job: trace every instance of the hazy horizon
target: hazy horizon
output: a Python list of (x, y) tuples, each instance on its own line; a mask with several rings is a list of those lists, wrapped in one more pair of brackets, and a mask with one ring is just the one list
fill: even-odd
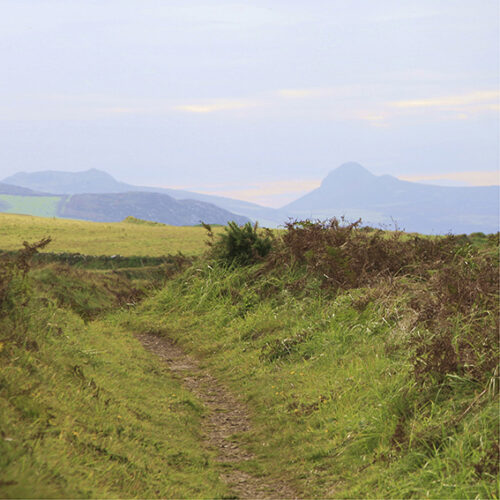
[(445, 0), (440, 2), (362, 1), (286, 1), (224, 2), (137, 0), (70, 2), (59, 0), (1, 1), (0, 52), (6, 77), (0, 85), (0, 173), (2, 178), (20, 171), (102, 169), (125, 183), (179, 188), (251, 201), (268, 206), (280, 206), (319, 185), (328, 172), (347, 161), (357, 161), (376, 175), (389, 174), (405, 180), (454, 185), (498, 184), (499, 146), (499, 3), (488, 1)]
[[(483, 187), (500, 186), (499, 178), (500, 172), (485, 172), (483, 176), (476, 172), (461, 172), (457, 180), (451, 179), (450, 176), (447, 177), (429, 176), (429, 178), (396, 177), (404, 181), (425, 185), (449, 187)], [(285, 196), (275, 197), (271, 203), (258, 203), (258, 205), (267, 208), (282, 208), (289, 203), (295, 201), (310, 192), (321, 186), (324, 178), (317, 181), (313, 181), (301, 184), (304, 191), (300, 192), (290, 190)], [(265, 190), (267, 186), (262, 189), (255, 185), (249, 184), (246, 190), (240, 190), (244, 195), (240, 197), (225, 197), (230, 199), (255, 202), (251, 194), (263, 196), (267, 194)], [(49, 188), (31, 186), (31, 182), (16, 182), (8, 177), (4, 178), (0, 178), (0, 183), (5, 182), (10, 184), (23, 186), (44, 192), (60, 192)], [(74, 172), (55, 170), (39, 171), (35, 173), (47, 172), (80, 173), (85, 173), (94, 171), (101, 172), (112, 176), (117, 182), (124, 182), (119, 176), (114, 176), (105, 170), (95, 169), (89, 169)], [(361, 167), (374, 175), (370, 170), (356, 162), (347, 162), (328, 172), (331, 173), (338, 168), (343, 167), (351, 168), (353, 164)], [(142, 184), (145, 187), (166, 188), (184, 190), (185, 188), (181, 186), (172, 186), (150, 185)], [(213, 191), (200, 189), (201, 190), (192, 190), (189, 192), (212, 195), (216, 195)], [(36, 172), (23, 172), (17, 172), (17, 174), (30, 174)], [(139, 184), (130, 183), (130, 185), (137, 186), (142, 186)], [(288, 184), (293, 187), (294, 180)]]

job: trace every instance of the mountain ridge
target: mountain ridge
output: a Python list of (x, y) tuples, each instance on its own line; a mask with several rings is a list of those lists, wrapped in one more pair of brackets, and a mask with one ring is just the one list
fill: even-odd
[(40, 171), (32, 173), (24, 172), (19, 172), (5, 178), (2, 182), (27, 188), (61, 194), (82, 194), (99, 193), (104, 194), (140, 191), (141, 192), (153, 192), (165, 194), (177, 200), (184, 200), (189, 199), (214, 204), (232, 213), (273, 225), (283, 222), (286, 218), (279, 210), (262, 206), (257, 204), (231, 198), (177, 189), (146, 186), (138, 186), (119, 181), (106, 172), (95, 168), (92, 168), (84, 171), (72, 172), (52, 170)]
[(242, 225), (250, 220), (246, 217), (237, 215), (212, 204), (195, 200), (177, 200), (163, 193), (151, 193), (138, 191), (123, 193), (94, 193), (67, 195), (60, 203), (60, 216), (67, 218), (73, 218), (101, 222), (119, 222), (130, 216), (141, 219), (173, 225), (198, 225), (201, 221), (211, 224), (225, 224), (233, 220)]
[(85, 194), (152, 193), (161, 193), (178, 201), (187, 200), (210, 203), (236, 215), (259, 221), (264, 226), (275, 227), (290, 219), (323, 219), (344, 216), (349, 219), (362, 218), (365, 224), (376, 226), (393, 226), (395, 220), (399, 227), (408, 231), (443, 234), (450, 232), (498, 232), (499, 186), (460, 187), (452, 186), (440, 186), (404, 181), (390, 175), (376, 175), (357, 162), (347, 162), (329, 172), (319, 187), (277, 210), (240, 200), (175, 189), (137, 186), (118, 181), (108, 173), (94, 168), (79, 172), (43, 171), (32, 173), (21, 172), (5, 178), (4, 182), (42, 191), (59, 192), (66, 190), (66, 194), (81, 195)]
[(499, 186), (459, 187), (429, 185), (401, 180), (389, 175), (374, 175), (359, 164), (349, 163), (342, 165), (328, 174), (319, 187), (285, 206), (283, 210), (296, 214), (301, 217), (322, 219), (328, 213), (356, 218), (362, 217), (364, 222), (371, 225), (387, 224), (392, 225), (394, 220), (404, 229), (409, 231), (442, 233), (453, 232), (498, 232), (499, 194)]

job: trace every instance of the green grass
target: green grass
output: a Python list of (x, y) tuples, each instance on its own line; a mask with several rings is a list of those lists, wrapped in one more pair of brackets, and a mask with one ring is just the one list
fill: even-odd
[(410, 323), (405, 315), (405, 304), (412, 298), (402, 293), (390, 308), (382, 302), (372, 299), (368, 289), (349, 290), (333, 298), (322, 290), (321, 282), (298, 271), (283, 271), (278, 277), (265, 274), (259, 266), (232, 270), (210, 267), (205, 263), (188, 272), (145, 303), (125, 322), (132, 330), (161, 332), (179, 342), (205, 360), (212, 371), (240, 394), (252, 409), (254, 427), (243, 441), (259, 457), (252, 472), (294, 478), (296, 487), (307, 497), (368, 498), (498, 498), (496, 475), (498, 431), (498, 393), (473, 379), (450, 374), (442, 384), (419, 384), (414, 377), (408, 341)]
[(2, 194), (0, 197), (0, 202), (4, 201), (7, 205), (7, 208), (2, 211), (4, 212), (14, 214), (35, 214), (42, 217), (51, 217), (57, 215), (57, 210), (61, 197), (55, 196), (23, 196)]
[[(0, 213), (0, 250), (15, 250), (19, 248), (24, 240), (34, 241), (50, 235), (53, 241), (46, 251), (55, 252), (70, 252), (90, 255), (161, 256), (181, 252), (187, 255), (200, 255), (205, 248), (206, 231), (200, 227), (179, 227), (160, 224), (139, 224), (127, 222), (113, 223), (102, 223), (52, 218), (44, 218), (25, 215), (13, 215)], [(222, 228), (215, 228), (214, 232), (222, 231)]]
[[(285, 479), (308, 498), (499, 498), (498, 475), (499, 405), (498, 368), (488, 371), (489, 356), (499, 348), (485, 333), (497, 319), (498, 297), (492, 292), (488, 298), (471, 286), (490, 286), (489, 258), (498, 256), (498, 238), (477, 235), (457, 241), (437, 258), (437, 267), (424, 269), (425, 259), (401, 273), (367, 280), (360, 287), (331, 288), (331, 279), (322, 270), (348, 265), (329, 246), (323, 259), (319, 242), (315, 254), (305, 249), (306, 261), (292, 260), (285, 251), (246, 268), (221, 266), (204, 256), (141, 303), (129, 308), (126, 298), (143, 272), (143, 292), (152, 276), (147, 266), (117, 271), (76, 269), (56, 263), (38, 265), (25, 276), (0, 270), (0, 497), (164, 497), (224, 497), (229, 493), (218, 477), (222, 469), (201, 439), (204, 407), (171, 377), (167, 368), (139, 345), (132, 333), (153, 333), (175, 339), (250, 407), (252, 430), (235, 437), (257, 457), (238, 467), (254, 474)], [(109, 234), (124, 225), (152, 240), (155, 231), (171, 229), (143, 224), (101, 224), (7, 216), (0, 216), (4, 222), (26, 221), (42, 230), (34, 238), (29, 232), (22, 239), (38, 239), (49, 226), (69, 241), (79, 234), (83, 245), (94, 245), (91, 236), (103, 226)], [(450, 333), (451, 348), (464, 349), (467, 363), (460, 369), (416, 372), (418, 339), (444, 341), (443, 330)], [(130, 242), (132, 255), (138, 255), (145, 243), (136, 237)], [(420, 354), (427, 363), (437, 362), (430, 357), (428, 348)], [(380, 256), (392, 264), (395, 254)], [(13, 227), (4, 233), (12, 239)]]
[[(74, 297), (61, 304), (56, 292), (63, 287), (45, 274), (52, 270), (39, 270), (31, 277), (13, 276), (0, 310), (0, 497), (5, 498), (194, 498), (221, 497), (228, 493), (219, 479), (219, 469), (211, 452), (201, 442), (201, 426), (204, 409), (198, 400), (173, 380), (165, 364), (144, 350), (130, 332), (120, 328), (110, 316), (86, 325), (78, 313), (85, 295), (95, 309), (100, 303), (103, 311), (111, 307), (104, 285), (84, 275), (80, 276), (81, 290), (75, 290), (75, 283), (67, 283), (66, 294)], [(49, 288), (40, 287), (44, 282)], [(18, 304), (14, 309), (9, 303)]]

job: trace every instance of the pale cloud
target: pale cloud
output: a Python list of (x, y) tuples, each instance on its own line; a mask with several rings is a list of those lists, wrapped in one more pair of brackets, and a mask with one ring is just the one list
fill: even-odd
[(472, 92), (467, 94), (451, 96), (447, 96), (436, 98), (397, 101), (389, 102), (390, 106), (397, 108), (450, 108), (455, 109), (472, 105), (476, 106), (480, 103), (479, 109), (498, 109), (498, 101), (500, 97), (500, 91), (495, 90), (493, 91), (480, 91)]
[(430, 120), (468, 120), (481, 113), (498, 112), (500, 108), (499, 102), (500, 96), (500, 91), (496, 90), (474, 91), (466, 94), (408, 100), (393, 101), (376, 103), (371, 108), (360, 111), (353, 111), (348, 118), (366, 122), (375, 127), (387, 127), (395, 120), (418, 112), (422, 116)]
[(383, 113), (358, 112), (357, 112), (353, 116), (354, 119), (363, 121), (368, 123), (373, 126), (378, 127), (389, 127), (388, 118), (387, 114)]
[(240, 100), (218, 100), (203, 104), (191, 104), (174, 106), (174, 110), (191, 113), (209, 113), (223, 111), (227, 111), (240, 110), (255, 107), (259, 104), (257, 101), (253, 101), (242, 99)]
[(469, 185), (474, 186), (500, 185), (500, 171), (467, 171), (465, 172), (456, 172), (428, 175), (404, 176), (398, 177), (403, 180), (414, 182), (448, 180), (462, 182)]
[(257, 99), (210, 99), (204, 102), (189, 104), (179, 104), (170, 99), (153, 99), (142, 96), (133, 96), (95, 95), (91, 94), (69, 95), (62, 94), (58, 95), (47, 94), (29, 96), (19, 95), (7, 102), (0, 102), (0, 121), (13, 120), (28, 120), (33, 121), (46, 120), (97, 119), (105, 117), (117, 117), (127, 115), (165, 115), (177, 112), (182, 112), (203, 114), (224, 111), (235, 111), (257, 107), (263, 103)]
[[(253, 94), (223, 98), (195, 99), (183, 103), (172, 99), (155, 99), (144, 96), (123, 96), (96, 94), (66, 95), (40, 95), (20, 96), (5, 103), (0, 102), (0, 120), (89, 119), (127, 115), (167, 115), (173, 113), (208, 114), (224, 112), (238, 112), (249, 110), (261, 116), (289, 116), (318, 117), (339, 121), (359, 121), (377, 128), (388, 127), (396, 120), (417, 113), (425, 119), (440, 120), (468, 120), (481, 113), (499, 112), (500, 94), (499, 90), (482, 90), (459, 95), (388, 101), (383, 98), (385, 89), (358, 85), (332, 87), (286, 88)], [(371, 93), (380, 94), (377, 99), (365, 97)]]
[[(307, 102), (298, 109), (303, 110), (307, 104), (307, 113), (322, 114), (336, 120), (351, 120), (364, 122), (374, 127), (389, 127), (394, 120), (416, 112), (433, 120), (439, 119), (454, 120), (467, 120), (481, 113), (498, 112), (500, 108), (500, 90), (480, 90), (461, 94), (427, 98), (386, 101), (382, 98), (385, 90), (376, 86), (351, 85), (350, 86), (279, 89), (273, 94), (285, 102)], [(379, 98), (367, 100), (366, 96), (374, 93), (379, 93)], [(278, 106), (280, 101), (268, 102), (268, 108), (273, 104)], [(442, 113), (436, 116), (435, 112)]]

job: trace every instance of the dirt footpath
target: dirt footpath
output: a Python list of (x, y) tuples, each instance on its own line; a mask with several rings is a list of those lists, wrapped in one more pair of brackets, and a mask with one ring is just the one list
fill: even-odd
[(229, 465), (221, 477), (228, 485), (232, 493), (242, 499), (298, 499), (296, 492), (286, 483), (272, 481), (267, 478), (257, 477), (241, 471), (230, 465), (239, 463), (255, 458), (252, 454), (242, 449), (231, 439), (232, 435), (250, 430), (248, 411), (226, 388), (205, 370), (201, 368), (199, 364), (195, 358), (187, 354), (177, 345), (165, 338), (147, 334), (142, 334), (137, 336), (144, 347), (161, 358), (178, 378), (182, 380), (184, 386), (194, 393), (205, 405), (209, 411), (205, 419), (204, 428), (207, 445), (218, 452), (218, 461)]

